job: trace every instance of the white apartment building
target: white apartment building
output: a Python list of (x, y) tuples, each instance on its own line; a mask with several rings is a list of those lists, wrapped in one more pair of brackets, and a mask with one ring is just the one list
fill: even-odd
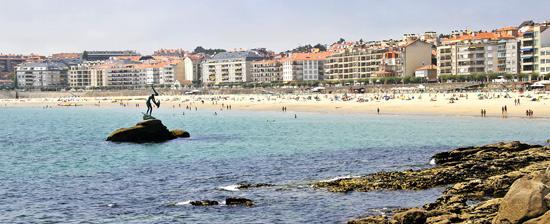
[(547, 53), (550, 52), (550, 23), (544, 23), (542, 24), (536, 24), (529, 26), (521, 27), (522, 34), (520, 38), (521, 47), (520, 54), (520, 66), (522, 73), (530, 74), (537, 73), (541, 75), (546, 75), (550, 73), (550, 55)]
[(68, 75), (68, 84), (70, 88), (84, 88), (91, 85), (91, 71), (90, 67), (97, 64), (96, 62), (86, 62), (75, 65), (73, 65), (69, 66)]
[(197, 83), (201, 81), (202, 79), (201, 74), (202, 76), (202, 63), (204, 60), (204, 56), (198, 55), (193, 55), (186, 57), (183, 61), (183, 76), (179, 77), (179, 76), (176, 78), (179, 83), (184, 84)]
[(443, 41), (443, 45), (437, 47), (437, 71), (438, 75), (469, 75), (477, 73), (518, 73), (518, 43), (516, 39), (513, 35), (506, 34), (481, 32), (456, 36)]
[(431, 64), (432, 50), (432, 44), (417, 39), (412, 41), (404, 42), (394, 42), (388, 41), (374, 42), (370, 45), (360, 46), (335, 53), (327, 58), (325, 64), (325, 79), (333, 80), (364, 79), (372, 77), (412, 76), (414, 76), (417, 68)]
[(67, 86), (67, 78), (68, 68), (65, 64), (57, 62), (51, 62), (45, 61), (43, 62), (36, 62), (22, 63), (16, 67), (16, 77), (17, 87), (22, 88), (59, 88)]
[(261, 55), (254, 51), (239, 51), (237, 52), (222, 52), (215, 55), (210, 59), (204, 61), (202, 65), (202, 78), (204, 83), (217, 83), (248, 82), (252, 80), (251, 69), (251, 62), (254, 61), (263, 59)]
[(282, 77), (283, 81), (305, 81), (324, 80), (324, 63), (327, 57), (333, 53), (331, 52), (318, 52), (316, 53), (291, 53), (288, 58), (283, 59), (282, 73)]

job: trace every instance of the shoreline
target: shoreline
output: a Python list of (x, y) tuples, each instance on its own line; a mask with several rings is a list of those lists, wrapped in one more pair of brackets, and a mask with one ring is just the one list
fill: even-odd
[[(313, 95), (309, 94), (276, 96), (252, 94), (238, 95), (186, 95), (162, 96), (158, 97), (162, 103), (160, 108), (155, 110), (185, 110), (187, 106), (198, 109), (221, 110), (228, 110), (227, 106), (231, 104), (231, 110), (258, 111), (282, 112), (282, 106), (287, 108), (286, 113), (298, 113), (309, 112), (323, 114), (360, 114), (377, 115), (377, 109), (380, 109), (380, 115), (442, 116), (481, 117), (481, 108), (487, 111), (486, 118), (513, 118), (546, 119), (550, 118), (550, 94), (541, 94), (528, 97), (514, 93), (505, 93), (511, 97), (505, 98), (500, 96), (490, 99), (479, 99), (475, 97), (481, 93), (446, 94), (418, 93), (410, 94), (393, 94), (393, 98), (388, 100), (380, 99), (380, 94), (351, 94), (352, 100), (347, 101), (337, 100), (342, 96), (334, 94), (321, 94)], [(13, 107), (74, 107), (75, 103), (79, 107), (119, 107), (140, 108), (146, 111), (145, 102), (146, 96), (131, 96), (127, 97), (100, 97), (66, 98), (37, 98), (13, 99), (0, 99), (0, 108)], [(531, 109), (535, 114), (531, 117), (527, 117), (525, 111)], [(521, 105), (515, 105), (515, 99), (520, 99)], [(502, 114), (502, 109), (505, 105), (508, 111)], [(452, 103), (448, 100), (449, 96), (455, 98)], [(504, 94), (500, 92), (486, 94), (489, 95)], [(538, 101), (530, 101), (535, 97)], [(58, 106), (62, 104), (69, 106)]]
[(544, 204), (550, 202), (547, 194), (550, 181), (550, 172), (548, 168), (550, 164), (550, 146), (524, 144), (516, 141), (453, 149), (438, 153), (431, 157), (434, 162), (433, 166), (416, 170), (384, 171), (357, 177), (348, 177), (325, 181), (321, 180), (314, 183), (313, 187), (335, 193), (366, 192), (381, 190), (393, 191), (400, 190), (425, 190), (442, 187), (446, 190), (434, 201), (415, 208), (400, 208), (390, 209), (389, 213), (365, 215), (349, 220), (350, 224), (377, 223), (381, 224), (398, 223), (515, 223), (547, 223), (541, 220), (550, 220), (550, 212)]

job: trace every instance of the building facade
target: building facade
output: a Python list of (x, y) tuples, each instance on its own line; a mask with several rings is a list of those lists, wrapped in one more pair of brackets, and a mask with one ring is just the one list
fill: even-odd
[(70, 65), (69, 67), (68, 74), (68, 86), (71, 88), (84, 88), (88, 87), (92, 85), (91, 80), (91, 68), (100, 63), (96, 62), (88, 61), (89, 62), (85, 62), (74, 65)]
[(282, 68), (282, 77), (283, 81), (307, 81), (324, 80), (324, 65), (326, 58), (332, 54), (332, 52), (317, 52), (315, 53), (291, 53), (288, 58), (283, 59)]
[(68, 65), (58, 62), (41, 61), (43, 62), (30, 62), (21, 64), (16, 67), (16, 72), (17, 88), (50, 88), (52, 89), (63, 88), (67, 86)]
[(520, 38), (521, 48), (520, 52), (521, 56), (520, 67), (521, 65), (521, 72), (527, 74), (531, 74), (536, 73), (542, 75), (546, 75), (550, 73), (550, 61), (548, 61), (550, 58), (548, 53), (550, 52), (550, 23), (544, 23), (542, 24), (534, 24), (531, 26), (526, 26), (519, 29), (523, 31)]
[(283, 71), (281, 60), (272, 59), (270, 60), (265, 60), (255, 61), (251, 63), (252, 68), (251, 72), (252, 74), (252, 82), (273, 82), (282, 81), (282, 69)]
[(492, 33), (480, 32), (460, 35), (444, 40), (442, 45), (437, 48), (437, 57), (438, 75), (469, 75), (477, 73), (518, 73), (518, 42), (515, 36), (493, 32)]
[(82, 55), (82, 59), (88, 61), (103, 61), (108, 60), (112, 57), (123, 57), (136, 56), (140, 56), (137, 52), (129, 50), (124, 50), (126, 51), (84, 51)]
[(177, 76), (177, 80), (181, 85), (186, 84), (186, 85), (195, 83), (197, 84), (201, 82), (202, 78), (202, 62), (204, 61), (205, 57), (206, 56), (200, 55), (190, 55), (184, 58), (182, 67), (183, 71), (183, 75), (181, 76)]
[(217, 83), (215, 84), (223, 83), (248, 82), (252, 80), (251, 69), (251, 62), (263, 59), (261, 55), (253, 51), (238, 51), (236, 52), (222, 52), (215, 55), (210, 59), (204, 61), (202, 65), (202, 81), (205, 83)]

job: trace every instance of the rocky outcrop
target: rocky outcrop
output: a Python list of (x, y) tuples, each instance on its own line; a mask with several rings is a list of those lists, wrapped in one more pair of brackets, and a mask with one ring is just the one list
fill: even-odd
[(427, 212), (423, 209), (411, 209), (406, 211), (395, 213), (393, 217), (393, 220), (399, 224), (422, 224), (426, 223), (427, 216)]
[(114, 142), (131, 142), (135, 143), (162, 142), (174, 139), (179, 137), (184, 138), (190, 137), (189, 133), (185, 131), (181, 130), (174, 130), (170, 131), (164, 126), (160, 120), (156, 119), (150, 119), (137, 123), (135, 126), (127, 128), (121, 128), (116, 130), (109, 135), (106, 140)]
[(523, 223), (525, 224), (546, 224), (550, 223), (550, 211), (547, 211), (545, 214), (539, 217), (532, 219), (531, 219), (527, 221)]
[[(350, 178), (326, 182), (318, 182), (313, 186), (335, 192), (385, 190), (420, 190), (440, 186), (448, 186), (441, 196), (434, 202), (423, 206), (426, 216), (425, 223), (491, 223), (499, 217), (508, 217), (509, 222), (494, 222), (498, 223), (518, 223), (543, 217), (548, 209), (547, 191), (542, 185), (546, 179), (538, 175), (542, 173), (548, 177), (550, 164), (550, 147), (523, 144), (518, 142), (508, 142), (475, 147), (460, 148), (447, 152), (437, 153), (433, 158), (437, 165), (426, 169), (376, 173), (358, 178)], [(395, 216), (370, 216), (353, 220), (348, 223), (402, 223), (406, 214), (419, 214), (418, 209), (394, 211)], [(520, 201), (524, 208), (513, 211)]]
[(550, 204), (550, 200), (545, 196), (550, 195), (550, 174), (546, 176), (544, 173), (538, 174), (533, 177), (522, 177), (514, 182), (500, 204), (499, 210), (497, 215), (493, 221), (493, 223), (498, 224), (510, 223), (512, 224), (525, 222), (524, 221), (538, 217), (542, 215), (549, 210)]
[(194, 206), (210, 206), (216, 205), (220, 204), (216, 201), (210, 200), (201, 200), (199, 201), (191, 201), (190, 204)]
[(477, 147), (461, 148), (446, 152), (436, 154), (433, 158), (438, 166), (420, 170), (412, 170), (389, 172), (380, 172), (368, 175), (364, 177), (342, 179), (334, 181), (326, 181), (315, 183), (314, 186), (320, 188), (325, 188), (330, 191), (335, 192), (360, 191), (387, 190), (420, 190), (462, 182), (474, 179), (484, 179), (492, 176), (504, 174), (521, 168), (537, 162), (549, 160), (550, 156), (547, 148), (538, 145), (532, 146), (517, 142), (501, 143)]
[(237, 205), (250, 207), (254, 205), (254, 202), (252, 200), (244, 198), (227, 198), (226, 201), (226, 205)]

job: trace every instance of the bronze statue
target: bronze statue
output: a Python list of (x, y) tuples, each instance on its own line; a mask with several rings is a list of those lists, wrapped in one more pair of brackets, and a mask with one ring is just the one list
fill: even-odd
[(151, 100), (159, 109), (160, 105), (160, 100), (155, 100), (155, 96), (157, 96), (159, 95), (157, 91), (155, 90), (153, 85), (151, 85), (152, 89), (154, 93), (149, 96), (146, 102), (147, 110), (148, 111), (144, 114), (151, 116), (151, 115), (153, 108), (151, 104)]

